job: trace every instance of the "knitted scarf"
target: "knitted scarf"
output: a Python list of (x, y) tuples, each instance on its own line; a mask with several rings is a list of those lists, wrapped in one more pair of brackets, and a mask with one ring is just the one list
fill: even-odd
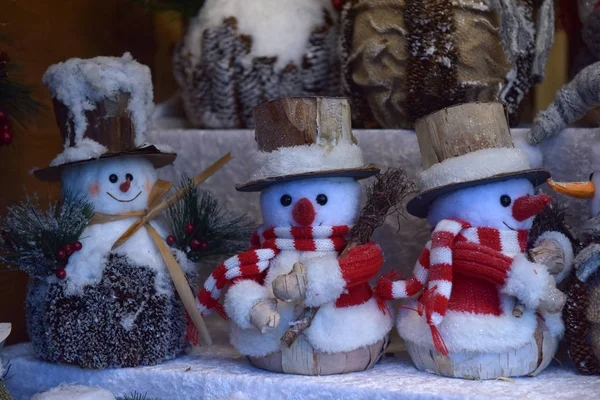
[[(426, 245), (416, 264), (412, 275), (409, 279), (393, 281), (385, 278), (378, 283), (377, 294), (379, 298), (387, 299), (404, 298), (416, 295), (419, 291), (424, 290), (419, 300), (420, 313), (424, 311), (431, 330), (434, 344), (437, 350), (446, 356), (448, 351), (437, 328), (442, 322), (447, 310), (452, 290), (453, 262), (453, 249), (457, 243), (464, 242), (469, 243), (472, 250), (467, 260), (461, 260), (462, 267), (480, 274), (499, 274), (498, 270), (480, 268), (485, 263), (477, 261), (496, 259), (508, 265), (516, 255), (526, 250), (528, 234), (528, 230), (500, 230), (482, 227), (472, 228), (467, 222), (456, 220), (447, 219), (439, 222), (432, 232), (431, 239)], [(498, 276), (497, 283), (502, 282), (504, 277)]]
[(341, 252), (347, 244), (346, 236), (350, 230), (350, 226), (316, 226), (314, 227), (275, 227), (264, 230), (260, 229), (254, 233), (251, 242), (251, 249), (228, 259), (217, 267), (206, 281), (198, 296), (199, 307), (203, 314), (207, 314), (214, 309), (222, 318), (228, 318), (223, 305), (218, 301), (225, 286), (241, 279), (251, 279), (261, 282), (265, 275), (270, 262), (281, 250), (318, 251), (327, 252), (332, 251)]

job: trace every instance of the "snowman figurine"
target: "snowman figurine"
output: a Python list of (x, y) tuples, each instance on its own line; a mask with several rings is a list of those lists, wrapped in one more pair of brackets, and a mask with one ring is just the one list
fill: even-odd
[[(66, 147), (46, 168), (35, 171), (36, 177), (43, 180), (61, 180), (63, 192), (82, 196), (93, 205), (95, 217), (80, 237), (80, 247), (61, 255), (67, 258), (63, 269), (57, 270), (56, 276), (31, 280), (26, 307), (29, 337), (38, 356), (48, 361), (77, 364), (87, 368), (130, 367), (155, 364), (175, 356), (184, 350), (187, 321), (183, 307), (174, 289), (162, 257), (146, 230), (141, 228), (121, 246), (111, 251), (114, 242), (144, 213), (157, 177), (156, 169), (171, 163), (176, 155), (168, 149), (147, 144), (145, 136), (153, 107), (151, 78), (149, 69), (133, 60), (129, 53), (120, 58), (102, 57), (91, 59), (73, 59), (51, 66), (44, 75), (44, 82), (52, 94), (57, 121)], [(185, 255), (174, 252), (191, 280), (193, 273), (192, 264), (185, 261)], [(159, 223), (152, 220), (151, 224), (163, 238), (167, 234)]]
[[(351, 131), (349, 108), (347, 100), (334, 98), (287, 98), (264, 103), (255, 109), (256, 139), (259, 149), (251, 182), (237, 186), (241, 192), (261, 191), (260, 203), (264, 222), (253, 237), (251, 250), (227, 260), (212, 273), (198, 296), (199, 307), (205, 313), (213, 309), (231, 318), (230, 341), (239, 352), (247, 356), (254, 366), (277, 372), (311, 375), (325, 375), (365, 370), (372, 367), (379, 358), (387, 344), (387, 337), (393, 323), (391, 316), (380, 310), (368, 282), (376, 276), (383, 264), (381, 249), (373, 243), (357, 246), (339, 258), (347, 243), (347, 235), (358, 214), (361, 188), (357, 180), (371, 176), (379, 172), (375, 166), (363, 166), (362, 154)], [(306, 306), (318, 309), (309, 327), (288, 347), (281, 339)], [(229, 285), (223, 305), (218, 302), (224, 285)]]
[(563, 331), (560, 312), (565, 300), (564, 295), (555, 287), (556, 281), (566, 276), (573, 257), (571, 244), (564, 234), (555, 231), (545, 232), (538, 237), (533, 247), (528, 246), (530, 230), (535, 216), (547, 206), (552, 198), (544, 194), (534, 195), (534, 187), (546, 181), (550, 174), (544, 169), (531, 169), (526, 154), (514, 148), (502, 105), (497, 103), (478, 103), (455, 106), (429, 115), (416, 124), (424, 170), (420, 176), (422, 192), (408, 204), (407, 209), (413, 215), (427, 219), (433, 228), (431, 237), (416, 264), (413, 275), (406, 280), (381, 279), (377, 291), (383, 298), (396, 299), (420, 295), (399, 311), (397, 327), (411, 357), (418, 369), (446, 376), (470, 379), (492, 379), (511, 376), (534, 375), (543, 370), (552, 359)]

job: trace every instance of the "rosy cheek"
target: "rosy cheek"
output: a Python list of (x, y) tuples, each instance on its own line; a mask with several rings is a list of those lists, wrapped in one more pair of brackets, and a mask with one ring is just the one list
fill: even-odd
[(91, 196), (97, 196), (100, 190), (100, 186), (99, 183), (96, 182), (89, 185), (89, 192)]
[(145, 188), (147, 193), (151, 192), (152, 188), (152, 184), (151, 181), (147, 180), (145, 183)]

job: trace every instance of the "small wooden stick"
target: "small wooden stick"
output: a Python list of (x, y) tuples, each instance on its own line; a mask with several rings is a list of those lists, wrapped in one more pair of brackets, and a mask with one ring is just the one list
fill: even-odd
[(180, 266), (161, 236), (158, 233), (149, 223), (145, 227), (159, 250), (164, 260), (171, 278), (189, 316), (200, 333), (203, 343), (209, 346), (213, 344), (208, 330), (199, 309), (197, 308), (195, 297)]
[(198, 185), (207, 179), (232, 159), (231, 153), (228, 153), (218, 160), (201, 173), (194, 177), (191, 183), (181, 188), (167, 200), (159, 203), (149, 210), (140, 220), (135, 223), (122, 234), (113, 245), (111, 249), (112, 250), (116, 249), (124, 243), (136, 232), (143, 226), (156, 217), (166, 209), (182, 198), (191, 185)]

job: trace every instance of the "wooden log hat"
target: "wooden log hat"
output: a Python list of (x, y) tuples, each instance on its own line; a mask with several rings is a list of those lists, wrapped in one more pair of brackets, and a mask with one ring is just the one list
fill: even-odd
[(421, 192), (407, 204), (408, 213), (425, 219), (432, 203), (438, 198), (460, 189), (517, 178), (526, 178), (535, 186), (545, 183), (551, 174), (546, 169), (532, 169), (526, 154), (514, 146), (503, 106), (499, 103), (467, 103), (443, 109), (418, 120), (415, 126), (421, 154), (423, 171), (420, 175)]
[(146, 142), (146, 134), (148, 130), (153, 108), (153, 101), (151, 77), (149, 68), (136, 62), (128, 52), (121, 57), (98, 57), (90, 59), (71, 59), (48, 68), (43, 78), (44, 83), (51, 92), (56, 119), (64, 144), (64, 151), (53, 160), (48, 168), (35, 170), (34, 175), (41, 180), (59, 180), (64, 168), (70, 166), (100, 159), (121, 156), (141, 156), (147, 159), (157, 168), (170, 164), (176, 157), (175, 152), (166, 146), (158, 146)]
[(237, 185), (236, 190), (248, 192), (259, 191), (270, 185), (286, 181), (322, 177), (352, 177), (356, 179), (363, 179), (379, 173), (379, 168), (373, 164), (365, 165), (362, 153), (352, 133), (350, 107), (347, 100), (342, 98), (308, 97), (292, 97), (270, 101), (257, 106), (253, 112), (256, 126), (255, 137), (259, 150), (254, 156), (255, 167), (248, 183)]

